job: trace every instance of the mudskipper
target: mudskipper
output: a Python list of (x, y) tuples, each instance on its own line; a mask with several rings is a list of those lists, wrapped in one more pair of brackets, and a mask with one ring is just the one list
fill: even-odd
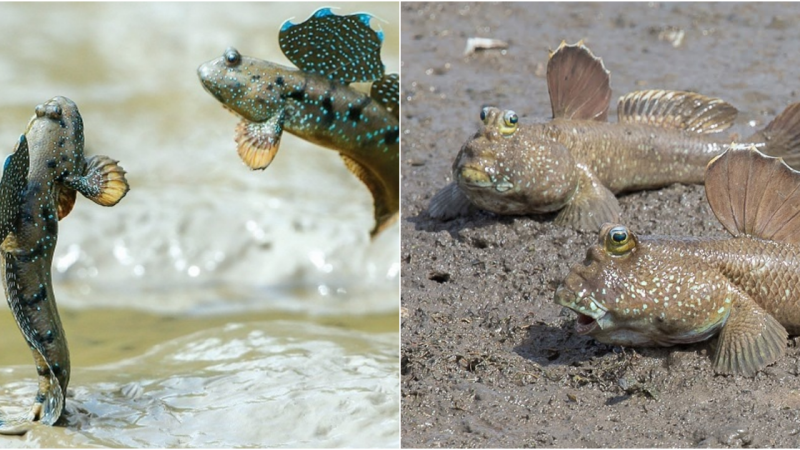
[[(453, 182), (434, 196), (429, 205), (430, 217), (446, 220), (465, 214), (476, 207), (499, 214), (515, 215), (557, 212), (555, 223), (589, 231), (598, 230), (603, 223), (619, 221), (620, 208), (615, 193), (656, 188), (676, 183), (701, 184), (707, 163), (726, 149), (731, 141), (712, 135), (730, 127), (739, 112), (724, 101), (689, 92), (654, 90), (632, 92), (618, 100), (618, 123), (607, 123), (610, 92), (608, 71), (583, 43), (568, 45), (562, 43), (549, 59), (547, 77), (553, 116), (550, 122), (538, 124), (521, 124), (515, 112), (488, 107), (480, 113), (484, 126), (462, 148), (452, 166)], [(800, 102), (788, 107), (764, 129), (746, 140), (766, 153), (782, 157), (793, 167), (800, 167)]]
[[(375, 225), (371, 233), (373, 237), (396, 219), (399, 207), (399, 77), (395, 74), (386, 74), (380, 55), (383, 33), (370, 28), (371, 14), (362, 13), (342, 16), (336, 15), (328, 8), (321, 8), (300, 25), (286, 21), (279, 32), (280, 47), (285, 55), (300, 70), (241, 55), (235, 48), (228, 48), (221, 57), (201, 65), (197, 72), (205, 89), (227, 108), (242, 119), (236, 129), (235, 139), (240, 157), (252, 169), (264, 169), (271, 163), (278, 149), (284, 130), (311, 142), (339, 152), (346, 165), (369, 189), (374, 199)], [(349, 86), (353, 82), (373, 82), (369, 96)]]
[(701, 341), (718, 334), (719, 339), (713, 363), (716, 372), (751, 376), (786, 353), (786, 334), (800, 335), (800, 214), (800, 173), (788, 167), (781, 159), (766, 156), (751, 147), (747, 149), (730, 149), (709, 163), (705, 179), (707, 198), (715, 215), (732, 237), (719, 239), (657, 236), (639, 236), (623, 225), (606, 224), (600, 233), (599, 242), (588, 250), (585, 261), (574, 266), (555, 294), (555, 302), (578, 312), (576, 331), (605, 343), (628, 346), (664, 346)]
[(58, 234), (59, 221), (69, 214), (76, 200), (76, 192), (103, 206), (113, 206), (123, 198), (129, 189), (124, 172), (115, 161), (105, 156), (84, 157), (83, 121), (75, 103), (64, 97), (55, 97), (35, 108), (35, 113), (12, 155), (7, 158), (0, 188), (0, 221), (2, 270), (7, 299), (15, 320), (31, 349), (39, 378), (38, 392), (31, 410), (24, 416), (0, 419), (0, 434), (15, 434), (24, 432), (35, 420), (50, 426), (61, 417), (70, 376), (70, 360), (66, 338), (58, 312), (51, 279), (51, 267)]

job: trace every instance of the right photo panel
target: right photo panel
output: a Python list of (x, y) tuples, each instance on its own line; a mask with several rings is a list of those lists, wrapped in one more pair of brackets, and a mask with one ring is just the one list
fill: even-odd
[(800, 335), (800, 171), (800, 54), (794, 50), (799, 38), (800, 5), (761, 3), (404, 3), (401, 8), (401, 174), (401, 430), (403, 447), (797, 447), (800, 443), (800, 354), (795, 336)]

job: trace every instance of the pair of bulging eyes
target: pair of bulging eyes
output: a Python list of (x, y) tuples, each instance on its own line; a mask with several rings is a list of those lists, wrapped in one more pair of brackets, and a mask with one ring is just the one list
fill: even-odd
[[(505, 136), (508, 137), (512, 135), (516, 132), (518, 123), (518, 116), (513, 110), (506, 110), (502, 116), (502, 123), (498, 124), (500, 133)], [(484, 107), (480, 114), (481, 121), (486, 125), (491, 125), (490, 122), (493, 119), (489, 113), (490, 111), (490, 107)]]

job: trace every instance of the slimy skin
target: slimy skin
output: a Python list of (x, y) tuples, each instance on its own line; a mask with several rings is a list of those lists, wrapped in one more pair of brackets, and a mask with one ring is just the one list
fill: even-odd
[[(324, 7), (302, 24), (296, 25), (288, 22), (281, 28), (280, 41), (284, 54), (301, 69), (292, 68), (242, 55), (235, 48), (228, 48), (221, 57), (201, 65), (198, 69), (198, 75), (205, 89), (229, 110), (243, 119), (237, 128), (236, 138), (239, 154), (251, 169), (265, 169), (275, 156), (284, 130), (308, 141), (339, 152), (349, 169), (365, 183), (374, 197), (376, 225), (372, 232), (373, 236), (393, 221), (399, 209), (399, 138), (398, 75), (384, 75), (378, 53), (383, 34), (370, 29), (368, 13), (337, 17)], [(356, 81), (373, 81), (372, 92), (368, 95), (351, 88), (348, 84)], [(339, 38), (342, 42), (327, 42), (327, 37), (334, 41)], [(308, 38), (320, 48), (307, 43)]]
[(33, 407), (25, 417), (2, 421), (0, 433), (18, 433), (28, 422), (37, 420), (42, 423), (52, 425), (60, 418), (64, 405), (64, 399), (70, 376), (70, 361), (67, 341), (60, 319), (52, 286), (51, 267), (58, 234), (59, 221), (69, 213), (74, 205), (76, 191), (97, 203), (106, 206), (113, 206), (128, 192), (128, 185), (122, 169), (109, 157), (97, 156), (86, 159), (83, 154), (84, 139), (82, 119), (76, 105), (66, 97), (56, 97), (37, 107), (22, 141), (26, 142), (31, 159), (26, 182), (18, 192), (21, 204), (8, 234), (0, 246), (2, 258), (2, 274), (8, 302), (18, 326), (32, 351), (39, 379), (39, 387)]

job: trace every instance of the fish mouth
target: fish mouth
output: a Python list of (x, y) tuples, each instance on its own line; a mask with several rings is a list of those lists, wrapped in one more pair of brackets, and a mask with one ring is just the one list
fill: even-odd
[(576, 323), (576, 330), (577, 334), (581, 335), (585, 335), (589, 334), (594, 331), (599, 327), (597, 320), (589, 316), (576, 311), (575, 311), (578, 316)]

